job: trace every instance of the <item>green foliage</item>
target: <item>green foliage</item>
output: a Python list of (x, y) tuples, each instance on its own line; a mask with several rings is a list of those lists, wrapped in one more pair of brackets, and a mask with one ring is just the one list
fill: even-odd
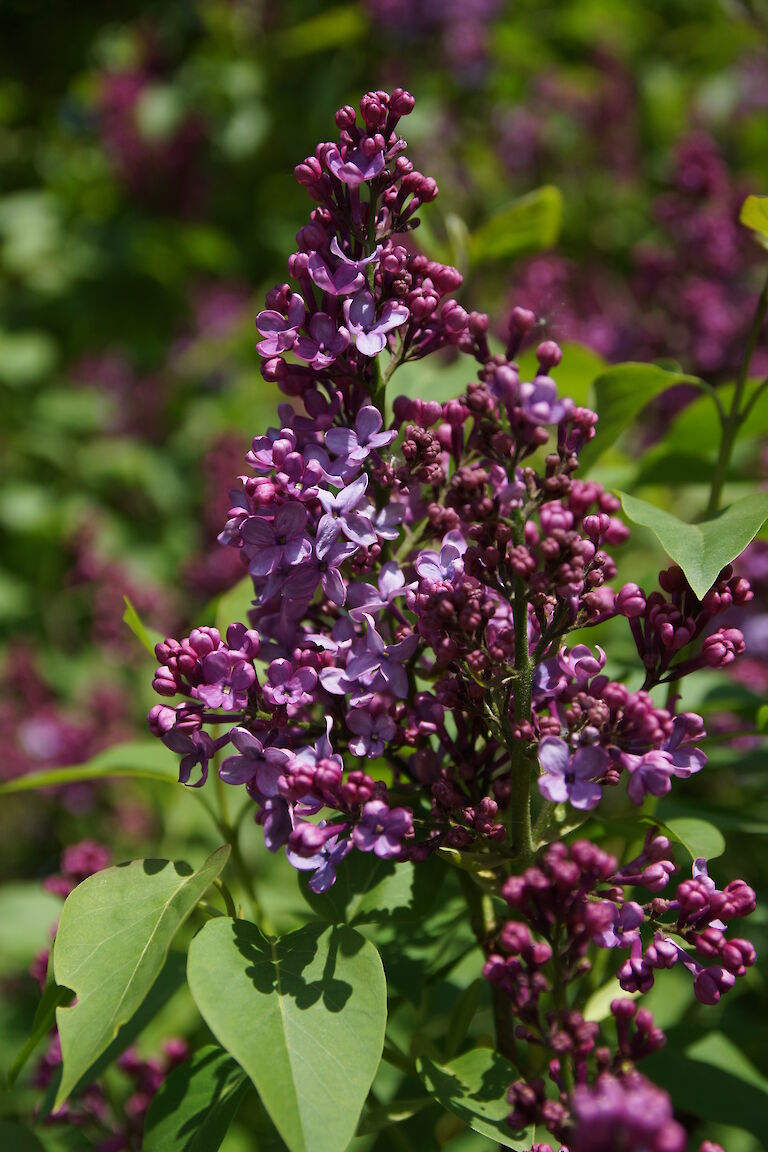
[(59, 924), (54, 955), (54, 977), (58, 985), (71, 989), (78, 999), (74, 1006), (57, 1008), (56, 1017), (62, 1047), (63, 1073), (56, 1100), (57, 1108), (140, 1006), (162, 969), (175, 934), (224, 866), (230, 853), (228, 845), (217, 850), (196, 873), (186, 864), (157, 860), (142, 860), (104, 870), (84, 881), (67, 897)]
[(651, 529), (671, 559), (681, 567), (696, 595), (701, 599), (713, 585), (720, 571), (740, 554), (757, 534), (768, 517), (768, 494), (758, 493), (743, 498), (709, 519), (696, 524), (687, 524), (672, 514), (627, 493), (620, 493), (624, 510), (629, 519), (642, 526)]
[(158, 633), (153, 637), (141, 619), (134, 606), (128, 597), (124, 595), (125, 609), (123, 620), (145, 650), (153, 657), (155, 645), (162, 638)]
[(118, 778), (129, 778), (173, 784), (178, 783), (178, 762), (158, 740), (145, 739), (114, 745), (98, 754), (86, 764), (62, 768), (53, 768), (31, 773), (0, 783), (0, 795), (31, 791), (39, 789), (89, 781), (105, 781)]
[(47, 946), (50, 931), (54, 928), (61, 910), (61, 902), (56, 896), (42, 888), (35, 882), (14, 881), (0, 886), (0, 922), (8, 927), (0, 935), (0, 976), (7, 977), (29, 966), (37, 953)]
[(300, 878), (302, 893), (312, 909), (326, 920), (351, 924), (371, 922), (411, 922), (422, 919), (432, 908), (445, 878), (445, 868), (441, 861), (434, 859), (415, 866), (408, 862), (396, 863), (377, 857), (373, 854), (352, 853), (339, 871), (336, 882), (326, 893), (319, 895), (312, 892), (305, 877)]
[(471, 265), (477, 266), (486, 262), (513, 258), (535, 251), (551, 247), (557, 240), (562, 216), (562, 195), (557, 187), (548, 184), (521, 197), (489, 218), (485, 223), (467, 238), (468, 252)]
[(486, 1048), (474, 1048), (444, 1066), (426, 1058), (422, 1058), (419, 1063), (420, 1074), (428, 1088), (443, 1107), (456, 1115), (475, 1131), (503, 1146), (519, 1152), (530, 1148), (535, 1139), (535, 1129), (531, 1128), (514, 1134), (508, 1124), (509, 1106), (506, 1101), (506, 1089), (518, 1077), (514, 1066), (493, 1050)]
[(675, 817), (664, 821), (663, 826), (672, 837), (683, 845), (693, 859), (702, 857), (708, 860), (714, 859), (722, 855), (726, 848), (725, 839), (719, 829), (709, 822), (695, 817)]
[(146, 1152), (215, 1152), (221, 1145), (249, 1085), (246, 1075), (232, 1057), (216, 1046), (208, 1046), (199, 1050), (166, 1078), (152, 1102), (145, 1123), (142, 1150)]
[(189, 951), (188, 979), (196, 1003), (213, 1034), (249, 1075), (290, 1152), (343, 1152), (354, 1132), (381, 1056), (386, 1018), (386, 986), (381, 962), (373, 945), (349, 927), (311, 924), (276, 940), (266, 938), (255, 925), (243, 920), (211, 920), (194, 939)]
[(755, 239), (764, 247), (768, 247), (768, 196), (749, 195), (745, 200), (740, 210), (740, 222), (756, 234)]
[(596, 378), (593, 384), (593, 404), (599, 418), (595, 437), (585, 447), (580, 454), (580, 474), (586, 474), (636, 418), (657, 396), (671, 388), (682, 384), (704, 386), (697, 378), (675, 371), (670, 371), (655, 364), (639, 363), (625, 363), (607, 369)]
[(46, 1152), (45, 1147), (34, 1133), (18, 1124), (4, 1120), (0, 1120), (0, 1146), (11, 1152)]

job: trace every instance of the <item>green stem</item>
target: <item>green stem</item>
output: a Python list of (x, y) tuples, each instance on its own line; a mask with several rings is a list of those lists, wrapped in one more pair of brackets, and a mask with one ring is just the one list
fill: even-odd
[(753, 356), (768, 309), (768, 276), (767, 276), (757, 303), (744, 354), (735, 385), (730, 411), (724, 423), (718, 458), (713, 476), (709, 499), (705, 515), (709, 519), (720, 509), (723, 488), (740, 428), (748, 409), (742, 410), (742, 403), (748, 379), (749, 370)]
[[(534, 854), (531, 821), (531, 786), (532, 764), (530, 753), (523, 740), (513, 738), (510, 745), (511, 759), (510, 829), (516, 867), (524, 868)], [(515, 678), (513, 700), (514, 718), (519, 724), (530, 720), (534, 666), (528, 640), (528, 608), (527, 589), (523, 578), (515, 575), (513, 613), (515, 640)], [(519, 516), (515, 523), (514, 540), (516, 545), (524, 543), (524, 524)], [(502, 716), (502, 726), (509, 728), (508, 715)]]
[(214, 882), (214, 884), (221, 894), (228, 914), (233, 919), (238, 919), (237, 910), (234, 901), (227, 885), (218, 877)]

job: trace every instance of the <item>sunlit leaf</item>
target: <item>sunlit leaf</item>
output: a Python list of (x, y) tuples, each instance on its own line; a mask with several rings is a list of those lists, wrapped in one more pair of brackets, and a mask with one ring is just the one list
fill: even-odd
[(555, 242), (559, 233), (562, 215), (562, 195), (557, 187), (547, 184), (519, 198), (493, 215), (478, 229), (468, 236), (467, 245), (470, 263), (476, 265), (495, 260), (507, 260), (513, 257), (551, 247)]
[(506, 1120), (511, 1110), (505, 1096), (509, 1085), (519, 1077), (513, 1065), (492, 1049), (476, 1047), (444, 1066), (424, 1057), (419, 1060), (419, 1072), (428, 1089), (442, 1106), (456, 1115), (475, 1131), (508, 1148), (521, 1152), (529, 1149), (534, 1142), (535, 1132), (532, 1127), (517, 1133), (513, 1132)]
[(152, 1101), (145, 1120), (142, 1152), (217, 1152), (250, 1084), (244, 1072), (228, 1053), (215, 1046), (206, 1046), (195, 1053), (166, 1077)]

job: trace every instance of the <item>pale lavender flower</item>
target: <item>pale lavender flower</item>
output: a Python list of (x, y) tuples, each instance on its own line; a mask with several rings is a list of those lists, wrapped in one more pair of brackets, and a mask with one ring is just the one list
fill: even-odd
[(383, 150), (378, 150), (369, 155), (361, 146), (352, 151), (347, 150), (344, 158), (335, 144), (327, 148), (325, 154), (325, 163), (329, 171), (339, 180), (350, 187), (355, 188), (378, 175), (383, 171), (385, 164)]
[(418, 636), (413, 634), (394, 644), (387, 645), (376, 629), (373, 617), (366, 614), (364, 618), (367, 626), (366, 637), (366, 647), (363, 652), (348, 659), (345, 671), (346, 678), (351, 681), (363, 680), (366, 685), (372, 685), (374, 675), (378, 672), (387, 687), (396, 697), (405, 698), (408, 691), (408, 680), (406, 671), (403, 665), (412, 657), (418, 645)]
[(392, 605), (393, 601), (407, 592), (405, 577), (396, 561), (388, 561), (382, 566), (378, 580), (378, 588), (368, 583), (357, 583), (349, 586), (347, 599), (350, 606), (350, 617), (359, 623), (367, 613), (373, 615)]
[(520, 383), (517, 394), (518, 402), (527, 420), (535, 424), (556, 424), (562, 421), (573, 402), (559, 399), (555, 381), (547, 376), (537, 376), (532, 382)]
[(674, 773), (672, 758), (666, 752), (653, 750), (641, 756), (625, 753), (622, 758), (630, 777), (627, 788), (629, 798), (637, 805), (641, 804), (646, 794), (657, 796), (665, 795), (671, 789), (671, 778)]
[(311, 703), (313, 699), (313, 693), (318, 681), (317, 673), (311, 667), (300, 667), (296, 670), (290, 660), (280, 658), (272, 661), (268, 669), (267, 680), (263, 687), (263, 695), (273, 706), (287, 706), (289, 716), (293, 714), (303, 705)]
[(343, 456), (348, 464), (361, 464), (369, 455), (371, 451), (386, 446), (396, 438), (397, 434), (394, 430), (382, 432), (383, 419), (380, 412), (374, 406), (363, 406), (358, 413), (355, 422), (355, 428), (332, 428), (325, 434), (325, 443), (327, 448), (336, 455)]
[(357, 350), (363, 355), (370, 357), (378, 355), (385, 348), (388, 333), (408, 321), (410, 313), (406, 306), (392, 301), (385, 303), (377, 319), (375, 302), (372, 294), (365, 288), (349, 300), (344, 301), (344, 318), (349, 331), (354, 339)]
[(326, 548), (337, 539), (340, 531), (355, 544), (369, 546), (376, 542), (376, 535), (369, 517), (359, 510), (360, 506), (364, 499), (368, 483), (368, 476), (364, 474), (334, 495), (328, 491), (318, 491), (318, 498), (325, 512), (318, 525), (317, 534), (317, 543), (322, 548)]
[(608, 763), (608, 755), (604, 750), (595, 746), (580, 746), (572, 756), (567, 743), (560, 738), (547, 736), (539, 743), (538, 758), (544, 773), (538, 780), (539, 790), (546, 800), (556, 803), (570, 802), (573, 807), (582, 810), (592, 809), (600, 802), (602, 791), (595, 779), (603, 775)]
[(311, 544), (304, 531), (307, 518), (306, 510), (299, 502), (286, 504), (280, 507), (272, 521), (262, 517), (251, 517), (245, 521), (241, 532), (244, 543), (249, 550), (250, 558), (249, 570), (253, 576), (267, 576), (284, 563), (290, 566), (298, 564), (311, 555)]

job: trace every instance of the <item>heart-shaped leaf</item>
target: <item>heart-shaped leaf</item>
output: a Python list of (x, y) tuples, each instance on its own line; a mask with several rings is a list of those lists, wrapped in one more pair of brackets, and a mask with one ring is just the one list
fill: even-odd
[(78, 999), (72, 1007), (58, 1007), (56, 1017), (61, 1041), (63, 1068), (55, 1106), (59, 1107), (79, 1081), (141, 1005), (164, 966), (175, 934), (227, 862), (230, 847), (224, 846), (212, 854), (196, 873), (188, 865), (161, 860), (142, 860), (104, 870), (86, 879), (67, 898), (61, 916), (54, 950), (54, 975), (57, 985), (71, 989)]
[(652, 504), (625, 493), (619, 493), (626, 515), (635, 523), (651, 529), (667, 553), (682, 569), (696, 595), (701, 599), (712, 586), (721, 570), (742, 552), (756, 535), (768, 517), (768, 493), (759, 492), (741, 499), (711, 518), (697, 524), (689, 524)]
[(714, 859), (722, 855), (725, 850), (725, 840), (719, 829), (707, 821), (692, 817), (674, 817), (664, 821), (663, 826), (689, 853), (693, 859), (702, 857), (708, 860)]
[(188, 957), (188, 981), (197, 1006), (215, 1037), (250, 1076), (278, 1131), (292, 1152), (342, 1152), (352, 1138), (381, 1057), (386, 1019), (386, 987), (382, 965), (375, 948), (351, 927), (312, 924), (276, 940), (266, 939), (256, 926), (246, 920), (211, 919), (193, 940)]
[(673, 387), (682, 384), (704, 387), (703, 382), (692, 376), (666, 369), (651, 363), (629, 362), (611, 367), (597, 377), (593, 383), (592, 403), (599, 417), (595, 436), (582, 450), (579, 458), (580, 474), (585, 474), (606, 450), (612, 446), (622, 433), (655, 397)]
[(441, 1065), (423, 1056), (419, 1062), (419, 1071), (422, 1079), (437, 1101), (445, 1108), (461, 1118), (473, 1130), (506, 1147), (520, 1152), (531, 1147), (535, 1138), (535, 1129), (531, 1128), (515, 1133), (506, 1121), (511, 1109), (505, 1096), (509, 1085), (519, 1077), (512, 1064), (493, 1050), (485, 1048), (475, 1048), (445, 1065)]
[(151, 1103), (145, 1121), (142, 1152), (218, 1152), (243, 1096), (250, 1086), (247, 1076), (229, 1054), (212, 1044), (196, 1052), (165, 1079)]

